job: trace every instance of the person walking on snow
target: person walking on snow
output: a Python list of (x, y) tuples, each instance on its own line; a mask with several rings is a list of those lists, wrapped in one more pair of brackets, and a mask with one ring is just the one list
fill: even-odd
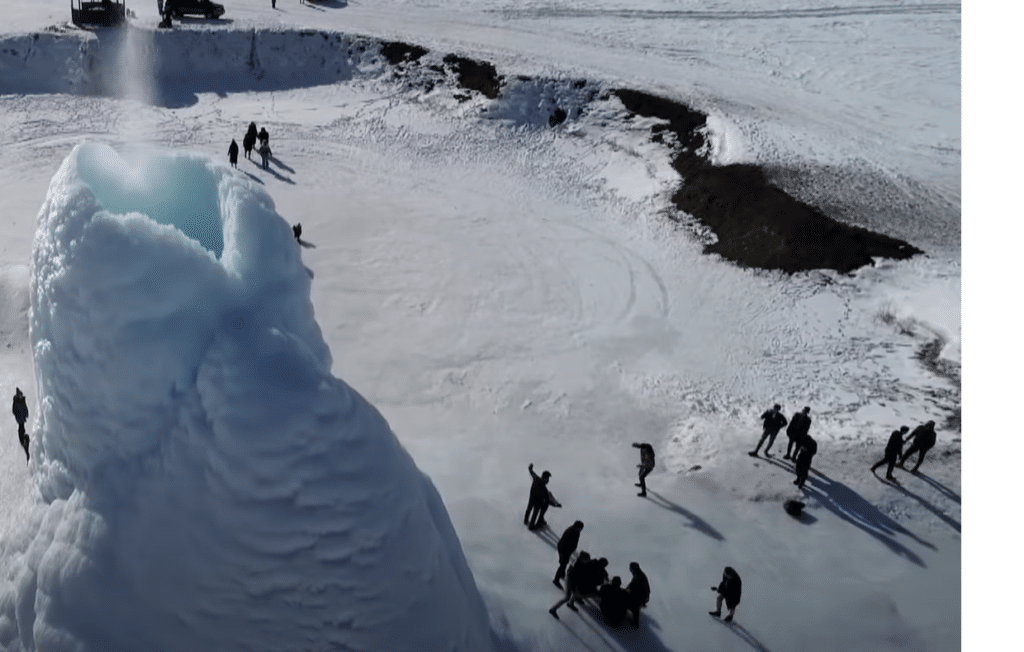
[(787, 420), (781, 412), (781, 405), (775, 404), (773, 408), (763, 413), (760, 418), (763, 422), (763, 433), (754, 450), (747, 454), (753, 457), (757, 457), (761, 446), (767, 438), (768, 443), (763, 454), (770, 458), (769, 451), (782, 427), (787, 425)]
[(260, 143), (265, 145), (269, 145), (269, 135), (264, 126), (260, 130), (258, 134), (258, 139)]
[[(566, 577), (565, 596), (549, 609), (549, 613), (558, 620), (557, 609), (571, 600), (574, 594), (578, 579), (582, 570), (591, 560), (589, 553), (585, 551), (581, 551), (576, 561), (569, 566)], [(576, 607), (571, 607), (574, 611)]]
[(578, 545), (581, 532), (584, 527), (583, 521), (577, 520), (564, 531), (558, 542), (557, 547), (559, 558), (559, 565), (554, 578), (553, 582), (559, 589), (563, 588), (560, 580), (565, 577), (566, 568), (570, 560)]
[(243, 139), (243, 147), (246, 158), (251, 160), (251, 154), (256, 144), (258, 132), (255, 123), (251, 122)]
[(628, 602), (628, 609), (632, 614), (632, 625), (638, 628), (641, 608), (647, 605), (650, 595), (650, 585), (647, 577), (636, 561), (630, 563), (629, 568), (632, 574), (632, 578), (626, 590), (629, 597)]
[(712, 586), (710, 590), (718, 592), (715, 610), (708, 613), (712, 616), (717, 618), (721, 616), (721, 608), (723, 599), (729, 610), (729, 614), (722, 620), (725, 622), (731, 622), (733, 618), (736, 608), (740, 602), (741, 597), (742, 585), (741, 580), (737, 572), (731, 567), (725, 567), (722, 579), (720, 583), (717, 587)]
[(642, 488), (638, 496), (646, 497), (646, 486), (645, 479), (652, 471), (655, 465), (655, 455), (653, 447), (648, 443), (638, 443), (634, 442), (632, 446), (640, 449), (641, 459), (641, 463), (637, 465), (639, 469), (639, 481), (636, 486)]
[(272, 154), (271, 150), (267, 143), (262, 143), (259, 148), (258, 152), (262, 159), (262, 168), (266, 171), (268, 168), (268, 162), (269, 158)]
[(546, 524), (544, 516), (549, 506), (561, 507), (549, 490), (547, 486), (551, 473), (545, 470), (539, 477), (533, 470), (533, 464), (529, 463), (528, 469), (533, 480), (530, 491), (528, 506), (524, 518), (524, 523), (532, 530), (543, 528)]
[(18, 424), (19, 428), (18, 434), (20, 443), (25, 451), (27, 460), (29, 457), (29, 437), (26, 432), (25, 427), (25, 423), (29, 415), (25, 396), (17, 386), (13, 400), (12, 407), (12, 412)]
[(228, 150), (229, 161), (232, 167), (237, 168), (237, 164), (239, 149), (237, 142), (233, 138)]
[(795, 484), (802, 489), (807, 479), (811, 466), (812, 460), (817, 450), (817, 442), (808, 434), (804, 434), (797, 445), (798, 449), (795, 457), (796, 477)]
[(919, 458), (910, 473), (916, 473), (921, 465), (927, 452), (935, 445), (937, 437), (935, 430), (935, 422), (930, 420), (926, 423), (915, 428), (907, 439), (908, 442), (913, 441), (908, 449), (903, 454), (898, 463), (901, 468), (905, 468), (904, 463), (914, 452), (920, 452)]
[(784, 459), (792, 459), (791, 457), (794, 447), (804, 435), (808, 434), (811, 423), (811, 418), (809, 417), (810, 407), (804, 407), (802, 412), (794, 414), (790, 421), (787, 431), (789, 441)]
[(884, 457), (871, 467), (871, 472), (874, 473), (878, 468), (884, 464), (888, 464), (886, 476), (886, 480), (896, 481), (893, 474), (894, 467), (902, 452), (903, 441), (903, 437), (909, 430), (908, 426), (903, 426), (898, 430), (894, 430), (891, 434), (884, 451)]

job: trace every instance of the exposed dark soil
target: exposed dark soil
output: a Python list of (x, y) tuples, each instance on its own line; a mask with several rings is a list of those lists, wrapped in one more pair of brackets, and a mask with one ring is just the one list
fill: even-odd
[(678, 142), (672, 165), (684, 180), (672, 199), (677, 208), (691, 215), (709, 227), (718, 240), (704, 250), (747, 267), (781, 270), (790, 273), (815, 269), (832, 269), (845, 274), (872, 262), (873, 257), (904, 259), (923, 252), (904, 241), (834, 220), (815, 207), (799, 201), (770, 183), (759, 167), (747, 164), (714, 166), (700, 152), (705, 143), (700, 129), (707, 122), (704, 115), (676, 102), (628, 89), (616, 89), (615, 94), (633, 114), (665, 120), (669, 123), (652, 129), (653, 139), (663, 141), (666, 128), (674, 133)]
[(407, 62), (415, 62), (428, 53), (427, 49), (420, 46), (407, 44), (400, 42), (386, 42), (382, 44), (381, 53), (391, 65), (398, 65)]
[(473, 60), (448, 53), (443, 59), (444, 63), (456, 73), (460, 86), (468, 90), (478, 91), (489, 99), (496, 99), (499, 95), (501, 86), (504, 78), (498, 75), (494, 65), (488, 62)]

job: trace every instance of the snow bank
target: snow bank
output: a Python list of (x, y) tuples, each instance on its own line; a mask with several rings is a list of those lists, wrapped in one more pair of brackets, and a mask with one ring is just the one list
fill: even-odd
[(268, 195), (238, 173), (197, 155), (145, 152), (119, 154), (105, 145), (77, 146), (54, 177), (41, 213), (33, 252), (31, 334), (38, 380), (38, 424), (32, 440), (32, 468), (43, 502), (5, 547), (0, 565), (0, 647), (6, 650), (489, 650), (490, 643), (486, 612), (441, 499), (376, 410), (344, 382), (330, 375), (331, 357), (313, 315), (309, 280), (292, 234)]
[(0, 37), (0, 94), (35, 93), (67, 93), (124, 96), (125, 70), (124, 52), (132, 51), (132, 60), (151, 60), (156, 105), (179, 106), (194, 103), (196, 93), (212, 92), (223, 93), (278, 90), (330, 84), (351, 80), (354, 76), (379, 74), (387, 62), (380, 55), (381, 42), (372, 39), (311, 30), (223, 30), (195, 29), (152, 30), (131, 26), (121, 30), (101, 30), (96, 33), (38, 34)]

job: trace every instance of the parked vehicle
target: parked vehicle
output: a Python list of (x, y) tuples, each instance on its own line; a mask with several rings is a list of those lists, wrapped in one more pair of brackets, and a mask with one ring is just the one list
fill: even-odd
[(212, 2), (209, 0), (165, 0), (165, 11), (169, 12), (173, 18), (180, 19), (186, 15), (198, 15), (210, 19), (216, 19), (221, 17), (225, 12), (225, 7), (218, 3)]
[(124, 0), (71, 0), (72, 23), (78, 26), (114, 26), (126, 22), (126, 12)]

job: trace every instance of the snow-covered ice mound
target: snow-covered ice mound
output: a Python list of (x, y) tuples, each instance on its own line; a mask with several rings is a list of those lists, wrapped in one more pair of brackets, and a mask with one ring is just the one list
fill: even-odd
[(31, 326), (40, 404), (32, 445), (32, 467), (43, 501), (0, 554), (0, 641), (3, 650), (176, 651), (388, 650), (481, 651), (491, 647), (487, 614), (440, 496), (371, 405), (331, 372), (331, 355), (314, 318), (309, 280), (290, 229), (267, 194), (241, 174), (198, 155), (146, 152), (123, 156), (103, 144), (76, 146), (52, 181), (39, 220), (33, 255)]

